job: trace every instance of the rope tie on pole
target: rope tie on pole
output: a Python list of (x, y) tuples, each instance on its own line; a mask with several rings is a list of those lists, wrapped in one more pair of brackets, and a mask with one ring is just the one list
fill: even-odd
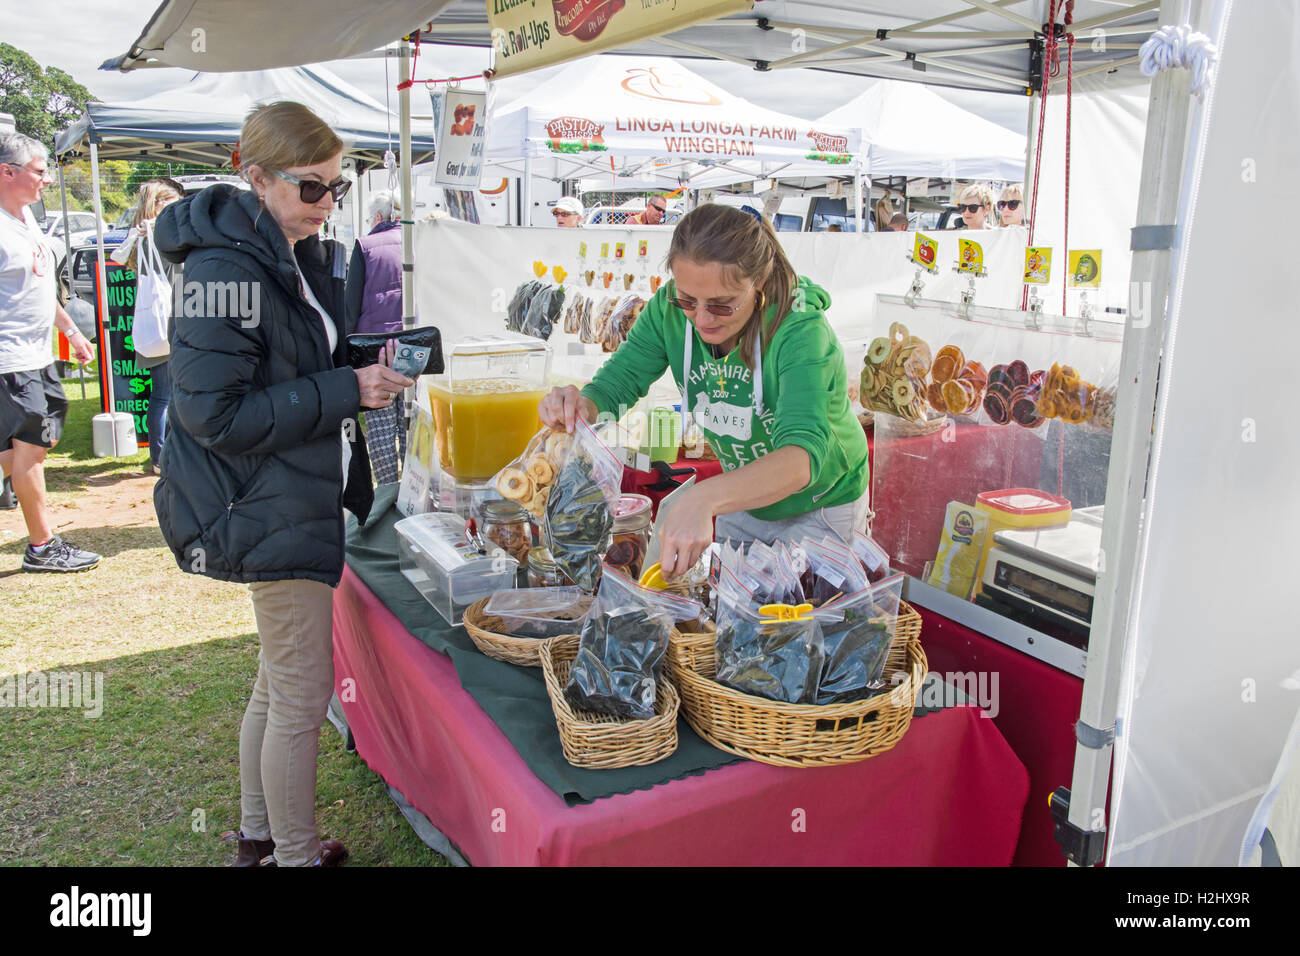
[(1163, 26), (1153, 33), (1140, 47), (1140, 69), (1145, 76), (1151, 77), (1160, 71), (1175, 68), (1187, 68), (1192, 74), (1191, 93), (1200, 98), (1209, 83), (1218, 58), (1217, 48), (1205, 34), (1194, 31), (1189, 24)]

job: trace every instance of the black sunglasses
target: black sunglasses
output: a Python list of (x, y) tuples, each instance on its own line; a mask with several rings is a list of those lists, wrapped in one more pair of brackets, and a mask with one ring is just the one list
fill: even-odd
[(958, 204), (956, 208), (960, 212), (967, 212), (973, 214), (983, 207), (982, 204), (975, 203), (973, 204)]
[(1021, 203), (1021, 200), (999, 200), (996, 207), (1000, 210), (1007, 209), (1014, 210), (1018, 209)]
[(276, 170), (276, 175), (286, 182), (298, 186), (301, 201), (306, 204), (313, 204), (319, 201), (327, 193), (331, 194), (335, 202), (340, 202), (350, 189), (351, 182), (344, 178), (328, 184), (313, 180), (304, 180), (280, 170)]
[(651, 204), (650, 208), (652, 208), (658, 211), (662, 214), (666, 212), (666, 207), (657, 205)]

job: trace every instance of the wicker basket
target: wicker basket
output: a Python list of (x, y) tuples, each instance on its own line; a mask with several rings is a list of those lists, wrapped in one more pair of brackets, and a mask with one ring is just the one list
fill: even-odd
[(580, 639), (576, 634), (544, 640), (540, 649), (543, 674), (560, 735), (564, 756), (571, 765), (584, 768), (605, 769), (652, 764), (672, 754), (678, 747), (677, 720), (680, 700), (677, 690), (666, 676), (660, 678), (656, 690), (655, 717), (645, 720), (628, 720), (591, 712), (574, 710), (564, 694), (572, 663), (576, 658)]
[(486, 629), (483, 625), (493, 619), (483, 611), (489, 598), (479, 600), (465, 610), (462, 620), (470, 638), (482, 653), (494, 659), (521, 666), (534, 667), (542, 666), (539, 653), (543, 639), (537, 638), (516, 637)]
[(712, 679), (716, 671), (713, 634), (686, 635), (674, 634), (668, 653), (666, 670), (680, 691), (684, 719), (699, 735), (719, 749), (772, 765), (796, 767), (829, 766), (857, 762), (892, 748), (909, 728), (915, 700), (929, 665), (919, 642), (921, 616), (904, 602), (885, 670), (890, 689), (866, 700), (822, 706), (776, 702), (727, 688)]

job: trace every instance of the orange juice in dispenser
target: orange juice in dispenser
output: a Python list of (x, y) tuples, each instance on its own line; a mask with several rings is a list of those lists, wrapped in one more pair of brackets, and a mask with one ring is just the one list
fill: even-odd
[(533, 337), (507, 334), (468, 337), (446, 350), (446, 374), (428, 377), (427, 385), (432, 408), (440, 466), (459, 483), (485, 482), (523, 451), (531, 437), (542, 427), (536, 409), (549, 388), (551, 350), (546, 343)]

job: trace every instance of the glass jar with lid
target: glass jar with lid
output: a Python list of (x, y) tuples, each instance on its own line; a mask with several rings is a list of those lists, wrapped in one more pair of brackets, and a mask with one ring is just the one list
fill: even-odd
[(532, 546), (532, 534), (528, 514), (523, 507), (516, 502), (507, 500), (488, 500), (481, 505), (482, 535), (496, 544), (518, 561), (521, 567), (527, 564)]
[(603, 557), (607, 563), (624, 571), (634, 580), (640, 577), (651, 537), (652, 503), (648, 496), (637, 494), (624, 494), (619, 499), (614, 510), (614, 521), (611, 544)]
[(529, 587), (556, 587), (565, 586), (569, 584), (548, 549), (541, 545), (531, 548), (528, 556), (527, 575)]

